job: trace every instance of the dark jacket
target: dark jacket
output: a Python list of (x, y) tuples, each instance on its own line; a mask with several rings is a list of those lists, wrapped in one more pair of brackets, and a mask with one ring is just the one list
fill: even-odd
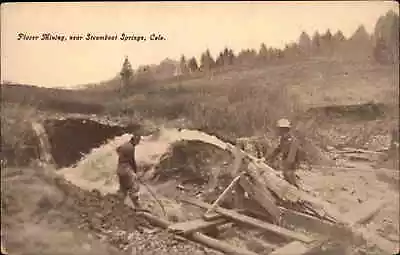
[(280, 137), (280, 141), (278, 147), (274, 150), (269, 158), (269, 159), (273, 159), (281, 153), (282, 154), (282, 158), (285, 163), (287, 169), (288, 168), (293, 169), (298, 168), (300, 161), (300, 157), (299, 150), (300, 148), (298, 139), (296, 139), (293, 135), (289, 134), (288, 135), (282, 136)]
[(118, 157), (118, 164), (120, 165), (127, 164), (131, 166), (131, 167), (134, 171), (136, 174), (137, 168), (135, 157), (135, 146), (130, 142), (128, 142), (118, 147), (116, 151), (117, 151)]

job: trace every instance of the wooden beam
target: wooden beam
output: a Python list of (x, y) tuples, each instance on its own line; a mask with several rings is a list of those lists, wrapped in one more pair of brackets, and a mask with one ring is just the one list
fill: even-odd
[(255, 180), (254, 179), (252, 184), (247, 178), (241, 178), (240, 182), (239, 182), (241, 186), (261, 207), (267, 211), (272, 218), (275, 223), (279, 223), (281, 219), (280, 211), (278, 207), (276, 206), (276, 202), (272, 194), (268, 190), (264, 188)]
[(220, 218), (212, 221), (206, 221), (202, 219), (197, 219), (190, 221), (182, 222), (171, 225), (167, 229), (173, 232), (185, 235), (191, 233), (200, 231), (213, 227), (229, 222), (226, 220), (228, 219)]
[[(220, 207), (216, 207), (215, 211), (229, 218), (238, 222), (252, 226), (258, 228), (273, 232), (279, 235), (288, 239), (293, 239), (308, 243), (314, 240), (303, 234), (299, 233), (280, 227), (276, 225), (265, 222), (248, 216), (240, 214), (232, 210), (225, 209)], [(182, 201), (198, 206), (202, 208), (207, 209), (211, 207), (211, 205), (198, 200), (187, 198), (183, 198)]]
[(298, 255), (303, 254), (306, 252), (308, 252), (308, 247), (303, 243), (298, 241), (294, 241), (282, 247), (277, 249), (270, 253), (268, 254), (271, 255)]
[[(355, 212), (351, 211), (343, 215), (346, 217), (352, 218), (355, 224), (361, 224), (374, 215), (381, 207), (389, 201), (372, 200), (357, 208), (356, 208)], [(324, 243), (329, 239), (327, 238), (323, 238), (312, 243), (308, 245), (297, 241), (294, 241), (272, 253), (270, 255), (286, 254), (290, 255), (290, 249), (297, 250), (296, 255), (305, 255), (319, 250)], [(375, 241), (382, 250), (388, 252), (387, 254), (394, 254), (395, 249), (391, 243), (385, 239), (372, 233), (372, 236), (367, 236), (367, 238), (375, 238)], [(337, 234), (330, 233), (331, 236), (335, 236), (335, 240), (350, 240), (352, 232), (347, 229), (343, 228), (336, 227), (331, 229), (336, 229), (335, 232)], [(363, 235), (370, 235), (370, 233), (365, 227), (361, 227)], [(284, 248), (287, 246), (289, 248)], [(366, 237), (362, 238), (365, 239)]]
[(292, 210), (283, 207), (279, 207), (281, 214), (282, 220), (288, 224), (303, 228), (316, 233), (327, 236), (331, 236), (330, 235), (339, 237), (342, 236), (344, 232), (348, 233), (348, 231), (345, 231), (344, 228), (337, 225), (329, 221), (320, 219), (310, 215)]
[[(201, 244), (218, 251), (222, 252), (226, 254), (235, 255), (259, 255), (244, 248), (239, 247), (235, 247), (225, 242), (218, 240), (197, 232), (186, 235), (182, 235), (187, 239)], [(153, 224), (163, 228), (168, 228), (168, 226), (172, 224), (168, 221), (159, 218), (149, 213), (145, 212), (138, 212), (137, 215), (145, 218)]]

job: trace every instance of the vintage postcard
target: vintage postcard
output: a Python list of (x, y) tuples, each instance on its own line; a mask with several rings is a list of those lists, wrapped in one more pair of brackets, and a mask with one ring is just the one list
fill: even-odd
[(394, 1), (245, 1), (207, 2), (184, 1), (180, 2), (107, 2), (3, 3), (1, 7), (1, 227), (2, 254), (98, 254), (129, 255), (172, 254), (299, 255), (323, 254), (365, 255), (399, 254), (399, 214), (399, 4)]

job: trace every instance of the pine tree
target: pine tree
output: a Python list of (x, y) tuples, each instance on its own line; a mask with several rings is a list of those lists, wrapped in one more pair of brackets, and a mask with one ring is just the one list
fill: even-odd
[(199, 67), (198, 66), (197, 61), (195, 57), (193, 57), (189, 60), (188, 65), (188, 67), (190, 72), (193, 73), (197, 71)]
[(224, 56), (222, 52), (220, 52), (220, 53), (216, 60), (216, 66), (220, 66), (218, 67), (224, 66)]
[(188, 74), (189, 70), (188, 69), (188, 64), (184, 55), (182, 55), (180, 59), (180, 63), (179, 66), (181, 74), (186, 75), (184, 74)]
[(232, 49), (229, 49), (228, 52), (228, 63), (229, 65), (233, 65), (235, 60), (235, 55)]
[(303, 31), (300, 36), (299, 39), (299, 47), (302, 54), (308, 56), (311, 52), (312, 42), (309, 36), (306, 32)]
[(201, 60), (200, 58), (201, 65), (201, 69), (205, 71), (210, 71), (215, 65), (215, 63), (211, 55), (209, 50), (207, 48), (206, 52), (201, 55)]
[(346, 40), (346, 39), (341, 30), (338, 30), (333, 37), (333, 40), (336, 42), (342, 42)]
[(318, 31), (316, 31), (313, 36), (312, 41), (312, 50), (313, 54), (317, 54), (316, 55), (320, 54), (321, 48), (321, 37)]
[(333, 36), (329, 29), (321, 36), (321, 49), (323, 54), (328, 56), (332, 56), (333, 52)]
[(381, 16), (378, 20), (375, 27), (374, 32), (374, 47), (378, 47), (382, 49), (384, 43), (386, 50), (384, 51), (378, 49), (374, 50), (374, 53), (379, 52), (382, 54), (386, 54), (388, 56), (383, 56), (379, 57), (380, 60), (384, 59), (388, 62), (394, 63), (394, 62), (398, 61), (399, 57), (399, 18), (398, 14), (393, 11), (388, 11), (385, 16)]
[(264, 62), (268, 60), (268, 51), (266, 46), (265, 43), (262, 43), (260, 47), (259, 54), (260, 59)]
[(129, 86), (130, 82), (134, 72), (133, 71), (131, 64), (129, 61), (127, 55), (124, 60), (122, 68), (120, 72), (120, 74), (122, 82), (122, 86), (125, 88)]

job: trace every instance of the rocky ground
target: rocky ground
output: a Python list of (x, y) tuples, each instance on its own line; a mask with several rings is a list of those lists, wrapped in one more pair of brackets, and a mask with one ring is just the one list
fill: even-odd
[[(129, 206), (118, 201), (113, 194), (116, 189), (114, 170), (116, 162), (115, 147), (130, 138), (126, 136), (121, 136), (100, 147), (95, 149), (74, 166), (60, 170), (44, 169), (35, 165), (26, 169), (10, 168), (2, 169), (2, 232), (5, 237), (5, 245), (12, 254), (72, 254), (120, 254), (218, 254), (192, 242), (182, 240), (152, 226), (144, 219), (135, 215)], [(148, 179), (152, 189), (165, 207), (168, 215), (164, 216), (159, 206), (145, 187), (141, 187), (141, 197), (143, 204), (155, 214), (173, 222), (197, 218), (202, 211), (179, 203), (175, 200), (181, 193), (211, 201), (228, 185), (229, 179), (224, 180), (224, 174), (230, 170), (231, 160), (223, 151), (215, 149), (210, 145), (195, 141), (196, 135), (213, 143), (218, 142), (198, 133), (186, 133), (164, 130), (156, 136), (145, 138), (138, 148), (138, 160), (140, 165), (150, 169)], [(344, 213), (373, 198), (384, 198), (399, 201), (398, 186), (388, 184), (378, 179), (371, 162), (357, 162), (352, 163), (354, 167), (344, 169), (316, 167), (308, 171), (304, 170), (298, 171), (304, 189), (334, 204)], [(392, 242), (399, 243), (399, 204), (389, 203), (368, 224), (369, 229), (374, 230)], [(232, 244), (250, 249), (255, 249), (254, 240), (257, 233), (247, 234), (238, 228), (231, 228), (219, 237)], [(336, 161), (343, 161), (350, 166), (349, 157), (337, 156)], [(194, 141), (178, 142), (184, 135)], [(209, 178), (218, 174), (219, 179)]]
[(146, 220), (135, 215), (129, 206), (119, 203), (112, 194), (104, 197), (97, 191), (85, 191), (42, 169), (2, 169), (2, 232), (4, 236), (3, 243), (12, 254), (114, 254), (186, 254), (190, 253), (199, 254), (217, 254), (192, 242), (179, 240), (166, 233), (149, 225)]

